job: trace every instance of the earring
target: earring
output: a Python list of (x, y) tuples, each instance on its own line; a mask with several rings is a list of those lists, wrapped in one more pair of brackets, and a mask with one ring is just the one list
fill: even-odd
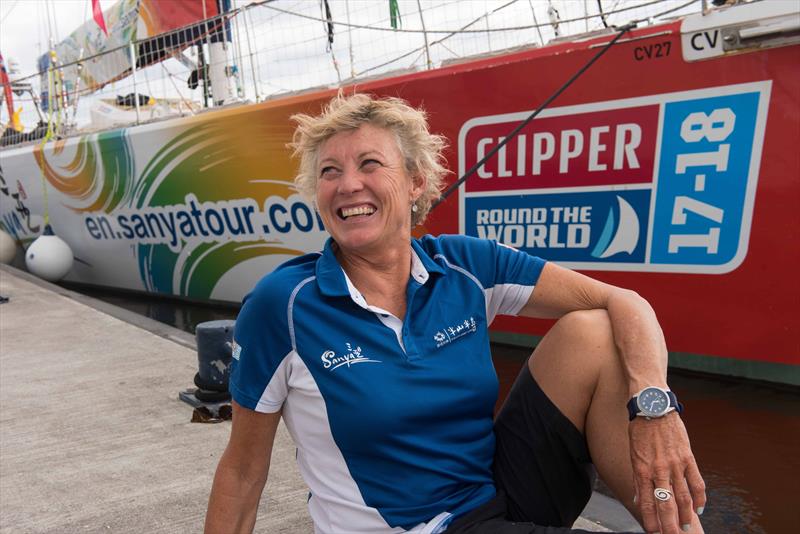
[(415, 202), (413, 205), (412, 203), (411, 210), (414, 214), (415, 213), (418, 211), (418, 207)]

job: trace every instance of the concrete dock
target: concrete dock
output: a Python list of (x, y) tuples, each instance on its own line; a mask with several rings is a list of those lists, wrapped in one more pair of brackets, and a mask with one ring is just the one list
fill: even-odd
[[(192, 408), (178, 399), (178, 393), (191, 386), (197, 364), (193, 336), (163, 324), (39, 280), (7, 266), (0, 266), (0, 295), (11, 300), (0, 305), (0, 533), (201, 533), (214, 470), (228, 439), (231, 424), (191, 424)], [(294, 446), (282, 422), (274, 446), (269, 479), (260, 505), (256, 533), (309, 533), (314, 531), (306, 509), (307, 489), (296, 470)], [(603, 517), (604, 523), (616, 529), (631, 528), (617, 505), (597, 495), (586, 510), (589, 518)], [(598, 531), (607, 530), (588, 518), (581, 518), (575, 527)]]

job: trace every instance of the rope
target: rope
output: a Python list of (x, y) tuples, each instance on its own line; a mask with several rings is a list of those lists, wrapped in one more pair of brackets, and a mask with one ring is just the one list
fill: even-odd
[(531, 0), (527, 0), (531, 9), (532, 16), (535, 26), (536, 24), (536, 29), (539, 36), (540, 43), (543, 47), (545, 42), (541, 31), (540, 26), (536, 17), (536, 14)]
[[(486, 155), (469, 169), (455, 182), (449, 186), (433, 204), (431, 211), (443, 202), (463, 183), (503, 147), (573, 83), (619, 40), (624, 34), (635, 28), (638, 23), (648, 19), (641, 19), (627, 24), (617, 29), (618, 33), (612, 40), (605, 45), (580, 69), (563, 85), (545, 101)], [(696, 0), (691, 0), (686, 3), (658, 14), (650, 18), (660, 17), (671, 12), (676, 11), (696, 2)]]
[(432, 64), (427, 34), (424, 20), (423, 11), (420, 1), (421, 0), (417, 0), (417, 4), (422, 28), (423, 32), (424, 42), (424, 47), (427, 65), (428, 70), (432, 68)]
[(185, 104), (188, 110), (190, 115), (195, 115), (195, 113), (190, 102), (185, 99), (182, 93), (175, 83), (174, 79), (177, 77), (171, 72), (167, 68), (163, 61), (160, 64), (162, 68), (167, 75), (168, 80), (169, 79), (178, 95), (181, 102)]
[(11, 14), (11, 13), (19, 3), (21, 1), (19, 0), (15, 0), (11, 7), (6, 11), (5, 16), (0, 19), (0, 24), (5, 23), (8, 18)]
[[(262, 7), (282, 13), (320, 22), (328, 22), (322, 18), (298, 13), (271, 5), (275, 0), (258, 0), (247, 5), (236, 8), (210, 19), (209, 22), (225, 19), (232, 19), (241, 13), (246, 13), (253, 8)], [(426, 30), (430, 34), (445, 34), (499, 32), (518, 31), (551, 27), (550, 23), (536, 23), (528, 25), (500, 28), (494, 28), (470, 30), (466, 28), (473, 24), (473, 22), (457, 30)], [(424, 33), (424, 30), (408, 29), (395, 29), (376, 26), (353, 24), (334, 20), (331, 24), (351, 28), (404, 33)], [(612, 15), (634, 9), (643, 8), (664, 2), (666, 0), (651, 0), (641, 4), (626, 6), (603, 13), (606, 18)], [(687, 2), (658, 14), (635, 21), (640, 22), (650, 19), (655, 19), (664, 15), (684, 8), (701, 0), (688, 0)], [(83, 58), (83, 62), (89, 62), (101, 56), (115, 52), (130, 45), (126, 44), (115, 48), (106, 50)], [(160, 36), (184, 31), (197, 24), (187, 24), (186, 26), (155, 36), (148, 37), (147, 40), (154, 39)], [(22, 82), (42, 74), (38, 72), (11, 80), (11, 83)], [(562, 24), (584, 20), (585, 16), (560, 20)], [(61, 64), (61, 69), (76, 65), (78, 61)], [(514, 0), (492, 11), (493, 14), (518, 0)], [(430, 45), (437, 44), (441, 41), (431, 41)], [(592, 18), (599, 18), (601, 15), (592, 15)], [(92, 89), (88, 88), (84, 90), (91, 93)], [(402, 56), (393, 61), (401, 59), (408, 56)], [(479, 21), (485, 14), (474, 21)]]
[[(48, 105), (48, 114), (47, 129), (45, 134), (38, 146), (42, 159), (42, 164), (40, 168), (43, 194), (43, 200), (44, 214), (43, 218), (45, 227), (49, 226), (49, 202), (47, 184), (44, 167), (46, 163), (45, 158), (44, 147), (47, 142), (54, 137), (53, 126), (53, 112), (52, 105)], [(52, 101), (51, 95), (54, 88), (53, 77), (53, 66), (48, 71), (48, 98), (51, 103)]]
[(603, 11), (602, 2), (602, 0), (597, 0), (597, 4), (600, 16), (603, 24), (605, 28), (608, 28), (607, 19), (606, 21), (606, 16)]
[(481, 160), (477, 162), (469, 169), (455, 182), (444, 191), (440, 198), (433, 203), (431, 210), (435, 209), (438, 205), (445, 201), (453, 192), (503, 147), (538, 115), (570, 86), (603, 55), (625, 34), (635, 27), (637, 23), (630, 23), (619, 28), (616, 36), (601, 49), (582, 67), (566, 82), (549, 97), (533, 112), (512, 131), (497, 145), (484, 156)]
[[(425, 33), (425, 30), (393, 28), (355, 24), (351, 24), (344, 22), (332, 21), (333, 25), (379, 31), (398, 33)], [(509, 27), (469, 30), (463, 29), (455, 31), (459, 33), (478, 33), (519, 31), (542, 27), (550, 27), (551, 23)], [(305, 19), (323, 22), (328, 22), (324, 19), (292, 11), (266, 4), (267, 0), (261, 2), (253, 2), (246, 7), (261, 6), (279, 12)], [(664, 0), (651, 0), (641, 4), (623, 7), (618, 10), (605, 13), (605, 16), (645, 7), (664, 2)], [(561, 24), (566, 23), (584, 21), (586, 16), (559, 20)], [(432, 30), (428, 29), (426, 33), (441, 33), (446, 34), (454, 32), (452, 29)], [(513, 0), (499, 8), (495, 9), (493, 13), (518, 1)], [(691, 0), (680, 7), (686, 6), (700, 0)], [(600, 15), (592, 15), (591, 18), (598, 18)], [(486, 15), (482, 15), (478, 20), (482, 19)], [(654, 18), (659, 15), (648, 18)]]
[[(355, 77), (355, 67), (354, 54), (352, 36), (352, 28), (348, 28), (348, 47), (350, 67), (350, 71), (351, 77)], [(350, 13), (349, 0), (345, 0), (346, 15), (348, 23), (350, 23)]]
[(325, 21), (325, 28), (327, 35), (327, 44), (326, 51), (330, 53), (333, 65), (339, 84), (341, 84), (342, 79), (338, 62), (336, 58), (333, 46), (334, 40), (334, 31), (333, 18), (330, 6), (327, 0), (322, 0), (320, 6), (322, 11), (324, 9)]
[[(248, 11), (251, 7), (263, 5), (270, 2), (279, 1), (277, 0), (262, 0), (259, 2), (250, 4), (207, 19), (204, 27), (215, 26), (218, 24), (224, 24), (226, 20), (232, 19), (240, 13)], [(136, 45), (162, 37), (181, 33), (191, 29), (201, 24), (197, 22), (193, 22), (167, 32), (132, 41)], [(82, 62), (86, 63), (103, 56), (123, 50), (127, 53), (130, 43), (126, 43), (119, 46), (105, 50), (83, 58)], [(42, 73), (37, 72), (33, 74), (28, 75), (12, 80), (12, 83), (22, 82), (27, 79), (36, 77)], [(76, 60), (59, 65), (62, 69), (76, 65), (82, 61)], [(202, 37), (197, 42), (203, 42)], [(107, 83), (112, 83), (117, 80), (113, 80)]]
[[(491, 12), (481, 15), (472, 21), (461, 27), (460, 29), (451, 31), (449, 34), (437, 40), (431, 42), (428, 46), (439, 44), (452, 37), (461, 33), (469, 27), (477, 23), (483, 18), (495, 13), (516, 2), (518, 0), (512, 0), (507, 3), (500, 6)], [(363, 75), (374, 70), (376, 70), (395, 62), (422, 51), (425, 47), (419, 47), (411, 51), (398, 57), (375, 66), (369, 68), (359, 72), (357, 76)]]

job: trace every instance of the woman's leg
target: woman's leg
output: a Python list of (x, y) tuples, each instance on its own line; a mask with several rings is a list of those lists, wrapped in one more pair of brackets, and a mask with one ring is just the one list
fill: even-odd
[[(586, 438), (591, 457), (599, 475), (616, 496), (641, 523), (640, 512), (634, 502), (634, 482), (629, 447), (628, 427), (629, 421), (626, 406), (629, 396), (626, 377), (614, 342), (610, 321), (604, 309), (569, 313), (558, 321), (537, 346), (528, 362), (530, 372), (544, 393)], [(690, 533), (703, 532), (695, 515)]]

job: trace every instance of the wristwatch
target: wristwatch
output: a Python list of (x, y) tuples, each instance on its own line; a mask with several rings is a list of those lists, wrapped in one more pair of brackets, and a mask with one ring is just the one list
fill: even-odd
[(652, 386), (643, 389), (630, 399), (627, 405), (629, 416), (631, 421), (638, 416), (649, 418), (657, 418), (661, 417), (676, 409), (680, 414), (683, 410), (683, 405), (677, 401), (675, 394), (672, 391)]

